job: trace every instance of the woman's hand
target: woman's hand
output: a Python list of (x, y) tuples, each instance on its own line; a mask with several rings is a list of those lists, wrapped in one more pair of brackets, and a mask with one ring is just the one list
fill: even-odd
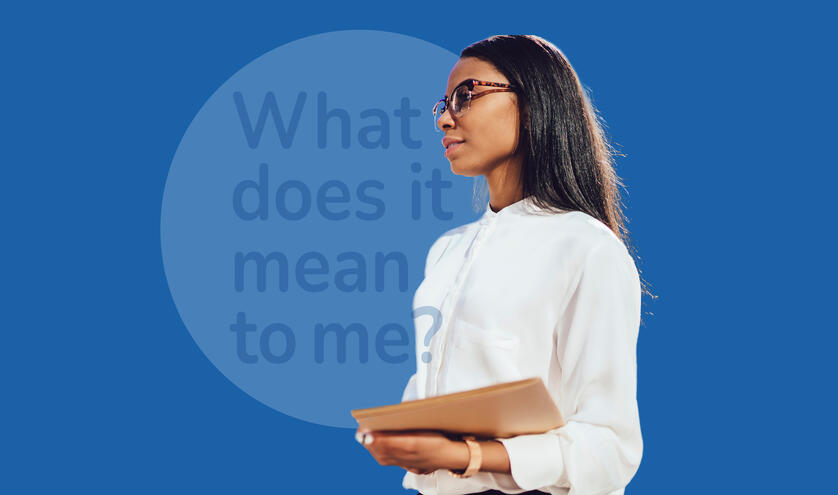
[(440, 469), (464, 469), (468, 466), (469, 454), (467, 445), (463, 442), (457, 442), (440, 433), (420, 431), (409, 432), (393, 431), (369, 431), (358, 429), (356, 433), (356, 438), (372, 455), (380, 465), (397, 465), (414, 474), (427, 474)]

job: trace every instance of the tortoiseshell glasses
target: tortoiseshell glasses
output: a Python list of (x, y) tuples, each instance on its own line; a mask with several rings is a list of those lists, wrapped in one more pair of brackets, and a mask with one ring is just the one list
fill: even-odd
[[(515, 87), (510, 84), (470, 79), (459, 84), (452, 92), (450, 97), (447, 96), (437, 101), (433, 108), (434, 127), (437, 132), (441, 132), (437, 124), (438, 120), (447, 110), (450, 105), (453, 116), (459, 117), (465, 113), (470, 108), (470, 104), (472, 100), (491, 93), (515, 91)], [(473, 92), (475, 86), (486, 86), (498, 88), (484, 91), (477, 93)]]

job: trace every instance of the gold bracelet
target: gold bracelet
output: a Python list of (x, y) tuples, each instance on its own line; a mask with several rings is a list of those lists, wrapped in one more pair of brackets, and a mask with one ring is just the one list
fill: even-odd
[(453, 476), (459, 478), (468, 478), (470, 477), (479, 471), (482, 464), (482, 452), (479, 443), (476, 441), (474, 436), (468, 435), (463, 437), (463, 439), (466, 443), (469, 449), (470, 456), (468, 465), (464, 472), (456, 472), (450, 469), (447, 471)]

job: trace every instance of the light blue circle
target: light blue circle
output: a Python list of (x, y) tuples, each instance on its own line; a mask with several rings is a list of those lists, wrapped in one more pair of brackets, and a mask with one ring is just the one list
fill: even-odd
[[(202, 107), (189, 126), (174, 156), (166, 183), (161, 214), (161, 245), (165, 273), (178, 313), (200, 349), (227, 378), (257, 400), (292, 417), (327, 426), (355, 428), (350, 409), (399, 402), (406, 379), (416, 367), (412, 298), (424, 275), (425, 256), (430, 245), (445, 230), (477, 218), (472, 206), (472, 180), (453, 175), (432, 122), (431, 108), (444, 91), (448, 75), (458, 56), (424, 40), (385, 31), (347, 30), (314, 35), (283, 45), (252, 61), (223, 84)], [(348, 330), (343, 363), (335, 332), (316, 333), (317, 324), (337, 324)], [(390, 254), (391, 262), (376, 267), (376, 253)], [(287, 286), (280, 285), (282, 258), (287, 262)], [(363, 278), (350, 273), (364, 261)], [(266, 274), (260, 288), (257, 272)], [(420, 216), (414, 218), (418, 199)]]

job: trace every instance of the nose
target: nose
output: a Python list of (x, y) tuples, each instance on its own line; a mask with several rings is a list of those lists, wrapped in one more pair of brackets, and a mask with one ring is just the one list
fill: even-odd
[(444, 131), (451, 128), (455, 123), (451, 113), (450, 109), (445, 112), (437, 119), (436, 126), (440, 129)]

